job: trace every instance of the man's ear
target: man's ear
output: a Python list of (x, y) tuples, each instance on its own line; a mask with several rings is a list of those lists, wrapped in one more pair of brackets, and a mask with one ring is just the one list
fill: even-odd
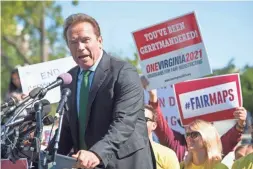
[(103, 40), (102, 36), (99, 36), (97, 39), (100, 45), (101, 46), (99, 46), (101, 50), (103, 47)]

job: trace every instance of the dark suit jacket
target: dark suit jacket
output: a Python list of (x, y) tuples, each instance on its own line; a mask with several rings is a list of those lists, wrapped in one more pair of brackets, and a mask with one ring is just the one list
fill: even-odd
[[(122, 61), (110, 56), (104, 51), (102, 58), (95, 72), (89, 94), (89, 100), (87, 108), (87, 113), (86, 130), (84, 134), (85, 140), (88, 150), (96, 153), (102, 160), (102, 164), (103, 168), (114, 169), (112, 168), (129, 169), (149, 169), (154, 168), (155, 162), (151, 157), (152, 151), (149, 142), (146, 123), (144, 116), (144, 102), (143, 89), (137, 71), (133, 66), (126, 62)], [(78, 118), (76, 102), (77, 78), (79, 71), (78, 65), (69, 71), (73, 79), (71, 84), (64, 86), (72, 90), (72, 95), (68, 101), (69, 111), (64, 114), (62, 129), (59, 145), (58, 153), (67, 155), (73, 146), (75, 153), (79, 150)]]

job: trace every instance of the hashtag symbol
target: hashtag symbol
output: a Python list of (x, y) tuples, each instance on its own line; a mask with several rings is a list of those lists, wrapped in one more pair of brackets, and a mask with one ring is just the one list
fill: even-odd
[(186, 102), (185, 107), (185, 109), (189, 109), (190, 107), (190, 103), (188, 102)]

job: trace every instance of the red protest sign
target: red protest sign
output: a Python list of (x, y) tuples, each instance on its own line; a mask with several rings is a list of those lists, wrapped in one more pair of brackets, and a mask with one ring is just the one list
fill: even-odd
[(202, 40), (195, 15), (191, 13), (180, 17), (166, 21), (161, 23), (133, 33), (133, 34), (140, 57), (141, 60), (143, 60), (176, 50), (202, 42)]
[(154, 89), (173, 84), (187, 80), (205, 76), (212, 73), (204, 44), (202, 38), (196, 17), (194, 12), (179, 17), (168, 20), (167, 21), (138, 30), (132, 33), (135, 42), (139, 57), (141, 61), (140, 64), (142, 69), (142, 73), (147, 77), (150, 83), (147, 87), (147, 90)]
[(228, 75), (216, 76), (212, 77), (197, 79), (179, 83), (174, 85), (174, 87), (178, 109), (180, 114), (182, 124), (186, 125), (196, 119), (200, 119), (211, 122), (216, 121), (225, 120), (234, 118), (233, 113), (236, 107), (242, 106), (242, 100), (240, 83), (239, 74), (230, 74)]

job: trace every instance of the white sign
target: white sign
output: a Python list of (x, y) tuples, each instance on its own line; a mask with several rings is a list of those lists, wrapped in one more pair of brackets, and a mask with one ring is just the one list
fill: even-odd
[[(182, 133), (180, 134), (185, 134), (185, 130), (179, 123), (180, 115), (178, 111), (177, 104), (175, 99), (176, 99), (173, 87), (173, 85), (169, 85), (168, 87), (162, 88), (157, 89), (158, 101), (163, 115), (168, 124), (168, 125), (172, 130)], [(216, 128), (218, 132), (221, 136), (224, 134), (235, 125), (236, 120), (221, 120), (223, 121), (219, 121), (213, 122), (213, 124)], [(149, 95), (147, 91), (144, 91), (144, 100), (145, 104), (148, 104), (149, 99)], [(154, 133), (153, 139), (158, 142), (159, 140), (155, 134)]]
[[(237, 99), (233, 98), (238, 98), (236, 90), (237, 90), (236, 86), (236, 82), (230, 82), (228, 83), (227, 83), (198, 90), (182, 94), (179, 95), (179, 99), (181, 100), (181, 104), (186, 106), (183, 106), (182, 107), (182, 111), (184, 112), (184, 116), (185, 118), (189, 118), (198, 116), (212, 113), (215, 109), (216, 112), (225, 110), (230, 109), (235, 107), (239, 107), (239, 103)], [(209, 98), (210, 95), (213, 96), (217, 97), (217, 99), (213, 99), (213, 103)]]
[[(22, 87), (23, 93), (27, 94), (32, 90), (37, 87), (45, 87), (51, 83), (51, 82), (55, 81), (60, 74), (65, 73), (75, 66), (76, 66), (76, 64), (72, 57), (68, 57), (64, 58), (51, 61), (35, 64), (22, 67), (19, 67), (18, 69)], [(48, 99), (50, 103), (54, 103), (59, 102), (61, 94), (60, 93), (60, 87), (51, 90), (47, 92), (46, 96), (43, 98)]]
[(215, 76), (191, 80), (175, 84), (174, 87), (177, 104), (181, 119), (182, 125), (187, 125), (196, 119), (200, 119), (211, 122), (223, 120), (235, 119), (233, 113), (236, 107), (242, 107), (242, 100), (239, 74), (229, 74), (225, 75)]
[[(163, 88), (157, 89), (158, 101), (160, 107), (164, 117), (171, 129), (179, 132), (183, 134), (185, 133), (185, 132), (184, 128), (179, 125), (180, 117), (177, 109), (175, 97), (174, 91), (172, 86), (170, 85), (168, 86)], [(145, 100), (145, 104), (148, 104), (149, 96), (147, 91), (146, 90), (144, 94)]]
[(143, 73), (146, 77), (150, 83), (147, 87), (148, 90), (155, 89), (187, 80), (205, 76), (212, 73), (206, 51), (200, 31), (195, 14), (194, 12), (154, 25), (144, 29), (133, 32), (133, 36), (141, 63), (140, 63)]

